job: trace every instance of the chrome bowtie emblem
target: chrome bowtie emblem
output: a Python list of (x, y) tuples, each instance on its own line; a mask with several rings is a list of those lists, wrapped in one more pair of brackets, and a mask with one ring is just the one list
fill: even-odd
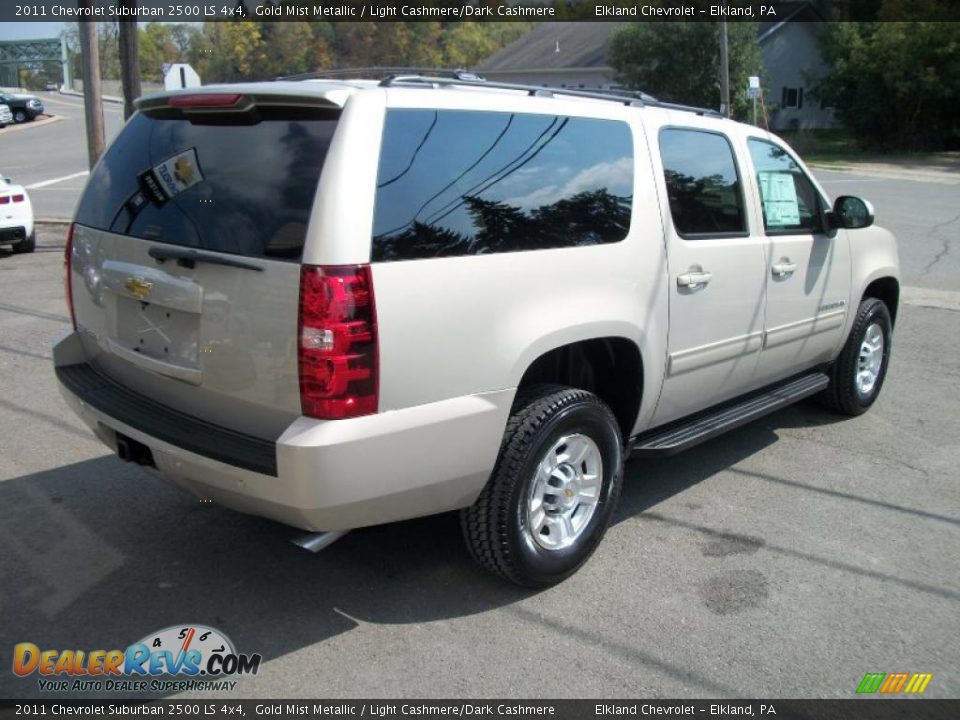
[(149, 282), (142, 278), (136, 277), (129, 277), (124, 286), (126, 289), (138, 299), (142, 301), (148, 296), (152, 289), (153, 283)]

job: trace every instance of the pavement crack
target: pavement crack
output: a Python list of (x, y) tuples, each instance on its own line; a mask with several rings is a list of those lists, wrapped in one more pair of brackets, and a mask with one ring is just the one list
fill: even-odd
[[(921, 278), (927, 276), (938, 262), (949, 253), (951, 248), (949, 242), (950, 238), (946, 237), (941, 239), (941, 248), (930, 262), (926, 266), (921, 274)], [(960, 214), (951, 219), (933, 226), (930, 230), (930, 235), (935, 235), (942, 229), (960, 220)]]

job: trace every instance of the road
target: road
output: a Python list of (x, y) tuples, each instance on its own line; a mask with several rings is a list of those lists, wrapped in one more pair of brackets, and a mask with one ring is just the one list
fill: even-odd
[[(858, 194), (872, 201), (877, 209), (877, 222), (895, 233), (903, 249), (903, 277), (905, 284), (960, 292), (960, 253), (952, 250), (950, 243), (960, 235), (960, 173), (943, 173), (938, 182), (919, 182), (909, 178), (875, 174), (865, 175), (819, 169), (814, 172), (833, 198), (841, 194)], [(82, 98), (51, 93), (40, 93), (48, 111), (62, 117), (62, 121), (34, 128), (0, 130), (0, 171), (27, 186), (38, 218), (70, 218), (86, 180), (87, 159)], [(105, 102), (104, 107), (107, 142), (122, 128), (122, 110), (120, 104)]]
[[(248, 697), (332, 696), (355, 697), (850, 697), (866, 671), (934, 672), (928, 697), (960, 695), (960, 551), (960, 452), (956, 386), (960, 375), (960, 295), (953, 310), (907, 305), (901, 309), (892, 364), (883, 394), (871, 413), (845, 421), (807, 404), (788, 409), (673, 459), (629, 463), (621, 507), (599, 552), (578, 574), (558, 587), (535, 593), (511, 587), (477, 569), (464, 550), (455, 517), (447, 515), (353, 532), (316, 557), (287, 543), (292, 532), (280, 525), (199, 503), (111, 456), (67, 410), (58, 395), (51, 370), (50, 338), (67, 327), (61, 284), (61, 234), (44, 228), (35, 255), (0, 254), (0, 428), (0, 653), (25, 640), (44, 648), (121, 648), (155, 630), (181, 623), (206, 623), (225, 631), (241, 651), (263, 653), (260, 675), (242, 680), (233, 695)], [(40, 696), (35, 681), (0, 672), (0, 697)]]
[[(511, 587), (477, 569), (463, 548), (455, 516), (446, 515), (353, 532), (316, 557), (292, 546), (284, 526), (196, 502), (109, 455), (61, 402), (51, 370), (51, 337), (67, 328), (61, 281), (62, 228), (43, 226), (34, 255), (0, 255), (0, 655), (22, 641), (46, 648), (117, 649), (171, 624), (205, 623), (223, 630), (241, 651), (264, 655), (259, 675), (239, 681), (234, 697), (851, 697), (865, 672), (933, 672), (928, 697), (960, 697), (960, 485), (960, 417), (956, 387), (960, 377), (960, 277), (950, 243), (956, 239), (957, 186), (817, 172), (831, 193), (861, 192), (874, 199), (882, 222), (900, 232), (906, 283), (941, 292), (941, 308), (914, 299), (901, 308), (892, 363), (882, 397), (868, 414), (844, 421), (808, 403), (789, 408), (672, 459), (629, 462), (620, 510), (599, 551), (578, 574), (558, 587), (537, 593)], [(36, 681), (20, 679), (0, 671), (0, 697), (39, 697)]]
[[(44, 104), (46, 112), (58, 118), (55, 122), (44, 124), (29, 123), (21, 126), (10, 126), (0, 131), (0, 172), (27, 186), (37, 218), (71, 218), (87, 178), (84, 173), (89, 169), (85, 130), (83, 98), (51, 92), (36, 92)], [(122, 106), (118, 103), (103, 102), (105, 134), (108, 143), (116, 136), (123, 124)], [(30, 187), (41, 183), (43, 187)]]

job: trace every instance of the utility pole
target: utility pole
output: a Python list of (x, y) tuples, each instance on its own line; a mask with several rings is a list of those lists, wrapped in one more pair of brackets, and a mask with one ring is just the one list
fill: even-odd
[[(105, 149), (105, 142), (100, 69), (98, 50), (97, 21), (84, 20), (79, 22), (79, 30), (82, 58), (83, 90), (89, 163), (91, 170)], [(78, 0), (79, 6), (83, 8), (91, 7), (94, 0)]]
[[(124, 101), (124, 118), (128, 120), (134, 111), (133, 101), (142, 94), (138, 54), (138, 24), (136, 20), (119, 21), (119, 46), (120, 64)], [(137, 0), (121, 0), (120, 6), (134, 10), (137, 5)], [(133, 13), (131, 17), (137, 17)]]
[(720, 23), (720, 54), (721, 76), (721, 114), (725, 117), (730, 117), (731, 113), (730, 109), (729, 64), (728, 32), (726, 20)]

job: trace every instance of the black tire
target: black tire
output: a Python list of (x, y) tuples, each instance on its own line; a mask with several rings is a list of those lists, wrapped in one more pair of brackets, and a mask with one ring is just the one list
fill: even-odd
[(21, 124), (25, 122), (29, 119), (26, 112), (22, 110), (18, 109), (13, 111), (13, 117), (15, 124)]
[(34, 252), (36, 245), (35, 233), (17, 243), (13, 244), (11, 249), (15, 253), (30, 253)]
[[(514, 583), (529, 587), (545, 587), (561, 581), (573, 574), (593, 553), (606, 531), (619, 498), (623, 473), (623, 448), (619, 426), (609, 407), (596, 396), (586, 391), (555, 385), (539, 385), (521, 393), (514, 404), (505, 432), (496, 466), (488, 483), (475, 503), (461, 512), (461, 524), (469, 553), (482, 567)], [(527, 507), (537, 469), (544, 457), (565, 436), (573, 433), (585, 435), (596, 445), (602, 461), (601, 481), (595, 509), (569, 547), (547, 549), (538, 544), (529, 525)]]
[[(876, 400), (882, 387), (888, 367), (892, 342), (892, 321), (888, 308), (881, 300), (874, 298), (865, 298), (860, 304), (851, 332), (839, 356), (829, 369), (830, 385), (818, 396), (822, 403), (830, 409), (844, 415), (855, 416), (863, 414)], [(867, 330), (874, 325), (879, 326), (883, 339), (883, 348), (880, 368), (875, 382), (868, 392), (863, 392), (858, 388), (856, 380), (860, 357), (860, 352)]]

